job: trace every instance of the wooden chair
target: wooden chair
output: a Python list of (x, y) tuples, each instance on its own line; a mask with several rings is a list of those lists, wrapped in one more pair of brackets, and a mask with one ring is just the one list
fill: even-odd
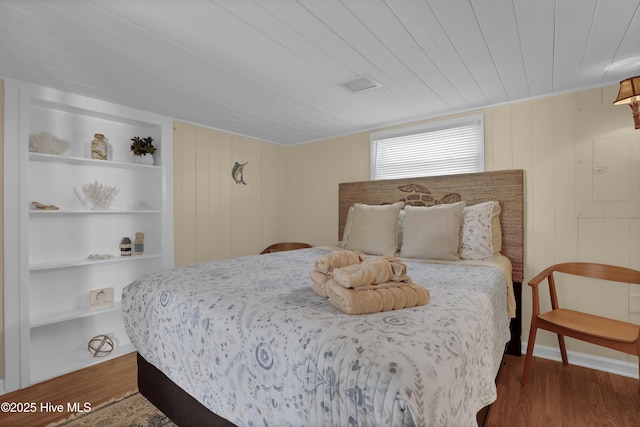
[(273, 244), (264, 249), (260, 254), (265, 254), (275, 252), (286, 251), (307, 248), (311, 248), (311, 245), (305, 243), (293, 242), (284, 242), (280, 243)]
[[(640, 284), (640, 271), (627, 268), (595, 263), (585, 263), (572, 262), (554, 265), (544, 270), (531, 280), (528, 285), (532, 287), (532, 312), (531, 327), (521, 380), (522, 385), (526, 385), (528, 381), (531, 367), (537, 329), (539, 328), (557, 333), (563, 364), (568, 365), (564, 336), (570, 337), (630, 354), (639, 357), (639, 371), (640, 369), (640, 325), (567, 309), (559, 308), (554, 277), (554, 272), (617, 282)], [(552, 310), (541, 314), (540, 307), (538, 285), (546, 279), (548, 281)], [(640, 380), (637, 392), (640, 392)]]

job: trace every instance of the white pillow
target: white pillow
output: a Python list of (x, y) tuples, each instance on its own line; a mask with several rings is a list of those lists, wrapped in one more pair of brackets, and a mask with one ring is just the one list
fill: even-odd
[[(346, 246), (348, 241), (352, 223), (353, 213), (354, 208), (351, 206), (348, 211), (346, 222), (343, 231), (343, 236), (342, 240), (337, 244), (344, 249)], [(396, 240), (398, 250), (402, 244), (404, 224), (404, 218), (405, 212), (403, 208), (399, 214), (397, 228), (397, 236)]]
[(398, 202), (390, 205), (368, 205), (358, 203), (354, 204), (351, 225), (345, 247), (348, 250), (360, 251), (366, 254), (377, 255), (383, 255), (388, 253), (395, 254), (397, 250), (397, 224), (400, 211), (405, 202)]
[(343, 232), (342, 240), (339, 242), (339, 246), (343, 248), (343, 249), (346, 248), (350, 233), (353, 217), (353, 212), (354, 208), (355, 207), (351, 206), (348, 211), (348, 212)]
[(436, 205), (429, 207), (423, 207), (405, 206), (405, 215), (403, 241), (400, 254), (404, 257), (449, 260), (458, 260), (462, 214), (466, 203), (462, 201), (457, 203)]
[[(500, 211), (498, 202), (489, 201), (470, 206), (465, 207), (463, 211), (460, 253), (460, 258), (467, 260), (487, 260), (492, 258), (495, 252), (493, 241), (494, 241), (494, 236), (492, 223), (494, 218), (498, 218)], [(493, 212), (497, 212), (496, 216)]]
[(405, 215), (405, 211), (406, 210), (402, 209), (399, 214), (398, 221), (396, 237), (398, 251), (399, 251), (402, 245), (402, 243), (404, 232)]

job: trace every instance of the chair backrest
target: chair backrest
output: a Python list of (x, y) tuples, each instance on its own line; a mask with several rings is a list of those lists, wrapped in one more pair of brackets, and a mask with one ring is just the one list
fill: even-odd
[(553, 271), (593, 278), (597, 279), (613, 281), (627, 283), (640, 284), (640, 271), (628, 268), (604, 264), (599, 263), (577, 262), (560, 263), (552, 267)]
[(305, 243), (295, 242), (283, 242), (279, 243), (273, 244), (263, 250), (260, 254), (266, 254), (276, 252), (287, 251), (299, 249), (311, 248), (311, 245)]

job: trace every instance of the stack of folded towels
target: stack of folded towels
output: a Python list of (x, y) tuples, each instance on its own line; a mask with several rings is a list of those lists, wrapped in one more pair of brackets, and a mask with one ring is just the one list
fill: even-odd
[(408, 308), (427, 304), (430, 298), (428, 290), (422, 286), (413, 283), (412, 279), (406, 274), (407, 265), (391, 255), (378, 256), (366, 258), (361, 253), (347, 250), (339, 250), (327, 254), (316, 259), (314, 269), (309, 274), (312, 281), (312, 288), (315, 293), (328, 299), (335, 308), (347, 314), (364, 314)]

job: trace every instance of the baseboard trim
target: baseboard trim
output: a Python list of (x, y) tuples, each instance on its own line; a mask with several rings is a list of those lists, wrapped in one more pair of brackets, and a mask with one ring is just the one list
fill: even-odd
[[(639, 379), (639, 372), (638, 365), (630, 362), (628, 362), (567, 350), (567, 356), (570, 364), (606, 372), (631, 378)], [(560, 352), (558, 348), (536, 344), (533, 351), (534, 356), (549, 360), (560, 361), (562, 360)], [(527, 344), (524, 342), (521, 343), (522, 355), (526, 354)]]

